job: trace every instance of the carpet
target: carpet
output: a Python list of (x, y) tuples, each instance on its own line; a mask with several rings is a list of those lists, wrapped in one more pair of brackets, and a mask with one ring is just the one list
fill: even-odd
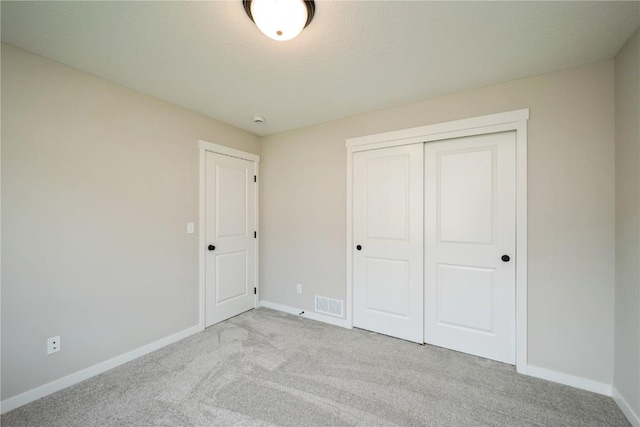
[(513, 366), (431, 346), (423, 346), (359, 329), (349, 330), (260, 307), (225, 321), (183, 340), (78, 384), (11, 411), (1, 417), (2, 426), (303, 426), (629, 426), (627, 420), (611, 398), (585, 391), (517, 374)]

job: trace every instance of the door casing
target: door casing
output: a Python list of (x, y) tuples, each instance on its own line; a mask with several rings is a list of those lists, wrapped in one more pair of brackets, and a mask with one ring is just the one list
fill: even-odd
[(529, 108), (513, 111), (419, 127), (349, 139), (346, 140), (347, 156), (347, 242), (346, 246), (347, 266), (347, 325), (353, 328), (353, 254), (354, 246), (353, 233), (353, 156), (354, 152), (418, 143), (426, 143), (454, 138), (509, 131), (515, 131), (516, 135), (516, 251), (515, 255), (516, 271), (516, 368), (519, 373), (526, 373), (527, 365), (527, 162), (527, 125), (529, 117)]
[[(199, 274), (199, 325), (201, 330), (205, 329), (206, 316), (205, 291), (206, 287), (205, 278), (205, 271), (206, 263), (205, 261), (207, 240), (205, 231), (206, 221), (205, 213), (206, 201), (205, 183), (206, 179), (206, 158), (205, 154), (207, 151), (254, 162), (255, 164), (255, 174), (259, 177), (259, 168), (260, 156), (199, 139), (199, 158), (200, 162), (199, 179)], [(255, 286), (258, 290), (254, 296), (255, 300), (254, 307), (258, 304), (260, 291), (259, 282), (259, 252), (257, 249), (259, 246), (259, 231), (255, 240), (256, 247), (255, 256)], [(259, 221), (258, 213), (259, 189), (259, 180), (257, 180), (255, 194), (255, 212), (256, 232), (258, 227)]]

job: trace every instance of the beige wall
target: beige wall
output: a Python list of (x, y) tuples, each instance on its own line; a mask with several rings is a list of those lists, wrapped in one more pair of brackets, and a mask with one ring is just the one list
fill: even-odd
[[(198, 138), (259, 154), (260, 142), (256, 136), (198, 114), (171, 105), (7, 45), (2, 46), (2, 400), (182, 330), (198, 324), (198, 234), (186, 234), (186, 222), (198, 222)], [(46, 356), (46, 338), (61, 334), (62, 352)]]
[[(259, 154), (261, 141), (249, 133), (3, 44), (2, 61), (2, 400), (197, 324), (197, 234), (185, 234), (186, 221), (198, 222), (198, 138)], [(614, 267), (614, 61), (605, 62), (433, 99), (263, 138), (261, 170), (261, 299), (313, 311), (313, 294), (346, 299), (346, 138), (530, 107), (529, 138), (529, 364), (610, 384), (613, 378)], [(63, 351), (53, 356), (45, 356), (45, 338), (61, 334)], [(295, 294), (296, 282), (304, 285), (303, 295)]]
[(614, 387), (636, 414), (640, 417), (640, 29), (615, 57), (616, 171), (616, 271)]
[[(314, 294), (346, 300), (346, 138), (525, 108), (530, 108), (528, 140), (529, 288), (528, 298), (529, 316), (529, 364), (609, 384), (613, 376), (614, 236), (614, 63), (610, 60), (573, 69), (474, 90), (349, 118), (263, 138), (261, 173), (261, 299), (312, 311)], [(298, 296), (295, 291), (295, 283), (303, 283), (304, 293)]]

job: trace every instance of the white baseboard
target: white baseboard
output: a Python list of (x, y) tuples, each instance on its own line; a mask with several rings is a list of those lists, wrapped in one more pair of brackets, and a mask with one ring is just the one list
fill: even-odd
[(85, 380), (154, 351), (181, 340), (202, 330), (199, 324), (143, 346), (105, 361), (63, 377), (0, 402), (0, 413), (5, 413), (31, 402)]
[(520, 373), (538, 378), (570, 386), (608, 396), (612, 396), (612, 387), (611, 385), (579, 377), (530, 365), (527, 365), (525, 371)]
[(614, 386), (611, 394), (613, 398), (616, 402), (633, 427), (640, 427), (640, 416), (636, 413), (634, 411), (629, 404), (624, 398), (618, 391)]
[[(349, 329), (351, 329), (346, 319), (339, 318), (326, 315), (310, 311), (304, 311), (304, 313), (300, 316), (303, 317), (314, 320)], [(280, 304), (262, 300), (258, 302), (258, 306), (264, 307), (283, 312), (296, 315), (300, 315), (300, 313), (304, 310)]]

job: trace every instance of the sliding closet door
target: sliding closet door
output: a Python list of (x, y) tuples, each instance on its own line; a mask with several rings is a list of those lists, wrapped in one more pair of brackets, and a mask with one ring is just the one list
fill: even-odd
[(515, 364), (515, 197), (516, 193), (515, 132), (505, 132), (427, 143), (425, 149), (425, 342), (444, 347), (508, 363)]
[(423, 144), (409, 145), (354, 153), (353, 167), (354, 257), (354, 326), (392, 336), (416, 342), (423, 342), (423, 181)]

